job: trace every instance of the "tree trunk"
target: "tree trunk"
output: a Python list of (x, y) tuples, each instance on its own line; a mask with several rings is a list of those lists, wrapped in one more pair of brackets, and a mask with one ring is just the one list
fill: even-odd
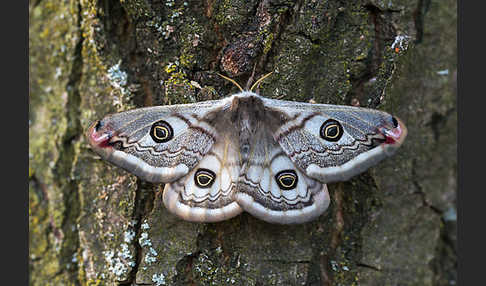
[[(456, 65), (456, 2), (452, 0), (380, 1), (304, 1), (264, 0), (151, 1), (135, 0), (115, 1), (101, 0), (65, 1), (39, 0), (30, 2), (29, 205), (30, 285), (423, 285), (452, 285), (456, 279)], [(245, 85), (254, 70), (256, 79), (269, 71), (274, 73), (261, 84), (261, 96), (299, 101), (358, 105), (386, 110), (402, 119), (410, 131), (404, 145), (394, 156), (347, 182), (329, 185), (331, 204), (328, 210), (315, 221), (299, 225), (271, 225), (245, 213), (222, 223), (201, 224), (182, 221), (166, 211), (161, 199), (163, 186), (149, 184), (99, 159), (89, 147), (84, 134), (90, 123), (110, 113), (144, 106), (193, 102), (224, 97), (238, 91), (232, 84), (218, 76), (217, 71)]]

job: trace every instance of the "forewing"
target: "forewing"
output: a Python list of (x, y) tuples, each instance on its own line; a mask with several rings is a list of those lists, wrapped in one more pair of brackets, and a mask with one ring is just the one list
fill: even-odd
[(407, 134), (406, 128), (401, 121), (387, 113), (377, 110), (346, 106), (300, 103), (268, 99), (264, 99), (265, 106), (274, 138), (293, 162), (308, 176), (325, 183), (347, 180), (376, 164), (384, 158), (391, 155), (401, 145)]
[(87, 136), (93, 150), (106, 160), (134, 174), (147, 181), (159, 183), (166, 183), (171, 182), (185, 175), (196, 166), (201, 159), (211, 148), (217, 137), (217, 131), (207, 122), (218, 116), (222, 109), (220, 101), (211, 101), (202, 103), (183, 105), (163, 106), (143, 108), (133, 110), (110, 115), (95, 123), (89, 128)]

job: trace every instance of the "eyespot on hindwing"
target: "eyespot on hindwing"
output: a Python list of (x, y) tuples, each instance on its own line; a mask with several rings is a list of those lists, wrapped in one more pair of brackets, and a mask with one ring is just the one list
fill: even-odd
[(298, 177), (295, 171), (293, 170), (283, 170), (276, 174), (275, 177), (277, 184), (282, 190), (289, 190), (294, 189), (297, 185), (298, 181)]
[(195, 174), (194, 176), (194, 180), (197, 187), (202, 188), (210, 188), (214, 182), (216, 177), (215, 173), (213, 171), (206, 169), (198, 169)]

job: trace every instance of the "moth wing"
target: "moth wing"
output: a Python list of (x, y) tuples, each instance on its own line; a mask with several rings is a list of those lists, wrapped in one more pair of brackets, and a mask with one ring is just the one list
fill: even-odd
[(173, 213), (185, 220), (199, 222), (215, 222), (225, 220), (240, 214), (243, 210), (234, 200), (233, 195), (235, 191), (239, 173), (238, 156), (237, 152), (234, 148), (229, 139), (224, 139), (217, 142), (211, 150), (206, 154), (195, 168), (190, 173), (174, 182), (166, 185), (164, 191), (163, 198), (165, 206)]
[(407, 132), (405, 125), (397, 118), (387, 113), (377, 110), (348, 106), (302, 103), (269, 99), (263, 99), (268, 116), (273, 136), (291, 160), (308, 176), (325, 183), (347, 180), (374, 165), (386, 157), (392, 155), (405, 139)]
[(265, 138), (263, 133), (257, 140), (260, 144), (253, 144), (251, 152), (252, 156), (242, 167), (235, 195), (235, 199), (243, 209), (258, 218), (271, 223), (287, 224), (307, 222), (316, 218), (328, 208), (330, 201), (327, 186), (307, 176), (295, 166), (279, 145), (271, 137), (268, 131)]
[[(218, 116), (223, 107), (221, 101), (210, 101), (201, 103), (180, 105), (149, 107), (109, 115), (92, 125), (87, 132), (88, 140), (94, 151), (104, 159), (136, 175), (146, 181), (158, 183), (166, 183), (171, 182), (185, 175), (194, 168), (204, 155), (210, 150), (218, 135), (216, 130), (207, 122)], [(154, 128), (156, 123), (165, 127), (163, 135), (169, 135), (170, 140), (156, 142), (153, 136)]]

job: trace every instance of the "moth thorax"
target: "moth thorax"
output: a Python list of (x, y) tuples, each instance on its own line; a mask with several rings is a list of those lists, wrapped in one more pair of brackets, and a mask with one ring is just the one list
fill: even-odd
[(238, 120), (234, 123), (238, 131), (239, 150), (242, 161), (248, 161), (251, 151), (252, 147), (256, 144), (261, 144), (261, 142), (256, 142), (258, 137), (257, 135), (262, 124), (258, 117), (258, 113), (261, 109), (258, 101), (253, 105), (250, 103), (255, 103), (255, 101), (246, 98), (239, 101), (239, 109), (236, 111)]

